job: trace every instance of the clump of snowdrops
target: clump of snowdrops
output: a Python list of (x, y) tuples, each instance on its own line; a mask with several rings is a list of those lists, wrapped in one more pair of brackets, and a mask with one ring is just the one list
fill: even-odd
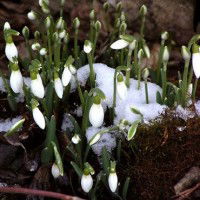
[[(38, 2), (44, 15), (41, 15), (35, 11), (30, 11), (27, 15), (32, 22), (37, 24), (37, 20), (42, 20), (45, 15), (43, 22), (45, 31), (35, 30), (34, 37), (31, 41), (29, 27), (24, 27), (21, 33), (24, 37), (26, 44), (27, 51), (29, 55), (28, 59), (23, 60), (19, 57), (18, 52), (13, 40), (13, 36), (18, 36), (20, 33), (10, 27), (10, 25), (7, 21), (4, 26), (4, 35), (6, 43), (5, 54), (9, 62), (8, 68), (10, 73), (9, 80), (1, 73), (7, 93), (8, 102), (13, 111), (17, 111), (17, 96), (24, 93), (25, 104), (32, 115), (35, 122), (38, 126), (46, 135), (43, 151), (41, 153), (41, 160), (43, 164), (48, 164), (52, 165), (51, 171), (54, 179), (64, 175), (64, 167), (61, 154), (62, 150), (60, 149), (57, 137), (57, 123), (59, 116), (57, 112), (62, 107), (62, 114), (67, 113), (74, 127), (71, 143), (67, 147), (68, 151), (71, 153), (72, 157), (69, 161), (77, 174), (83, 191), (88, 194), (91, 199), (95, 198), (99, 185), (103, 185), (108, 188), (113, 195), (121, 199), (126, 199), (130, 179), (128, 175), (120, 185), (123, 189), (119, 190), (119, 185), (117, 171), (117, 165), (120, 160), (120, 153), (116, 158), (112, 155), (103, 147), (102, 153), (101, 170), (97, 172), (88, 161), (88, 155), (92, 145), (98, 142), (102, 135), (107, 132), (114, 131), (120, 132), (128, 141), (133, 139), (138, 126), (142, 121), (142, 114), (135, 108), (132, 109), (133, 113), (141, 115), (141, 120), (138, 120), (131, 124), (125, 119), (118, 124), (97, 133), (87, 142), (85, 135), (87, 129), (90, 125), (97, 128), (102, 126), (104, 122), (104, 110), (102, 106), (102, 102), (106, 97), (104, 93), (96, 87), (95, 76), (93, 65), (95, 61), (95, 52), (99, 35), (101, 28), (101, 22), (96, 19), (96, 15), (94, 9), (89, 13), (90, 19), (90, 29), (84, 45), (80, 46), (78, 38), (79, 34), (80, 22), (76, 17), (73, 22), (73, 33), (69, 32), (63, 14), (63, 8), (65, 1), (61, 0), (60, 9), (60, 17), (55, 21), (51, 15), (49, 7), (49, 0), (41, 0)], [(157, 103), (166, 105), (171, 107), (179, 105), (186, 107), (190, 101), (195, 99), (195, 96), (198, 80), (200, 76), (200, 50), (198, 44), (200, 35), (196, 35), (192, 38), (187, 46), (182, 46), (182, 55), (185, 63), (183, 73), (178, 72), (179, 84), (175, 85), (167, 80), (167, 67), (170, 56), (170, 48), (169, 33), (164, 31), (161, 35), (161, 43), (158, 62), (155, 71), (147, 66), (142, 69), (141, 66), (143, 58), (150, 58), (151, 54), (147, 43), (145, 39), (145, 21), (147, 14), (147, 9), (145, 5), (140, 8), (139, 15), (141, 22), (141, 29), (138, 35), (130, 35), (126, 34), (127, 25), (121, 2), (116, 5), (115, 21), (113, 31), (109, 36), (110, 42), (110, 47), (105, 51), (105, 55), (110, 58), (109, 66), (115, 67), (113, 101), (113, 105), (109, 113), (110, 124), (115, 119), (116, 95), (118, 94), (121, 99), (125, 99), (130, 85), (130, 78), (135, 78), (137, 81), (137, 87), (139, 91), (142, 78), (145, 83), (145, 89), (146, 103), (149, 103), (148, 79), (162, 87), (162, 93), (157, 92)], [(70, 105), (68, 103), (71, 96), (70, 89), (72, 80), (76, 85), (77, 92), (83, 113), (82, 120), (82, 124), (78, 123), (75, 117), (68, 113)], [(77, 76), (77, 71), (82, 65), (89, 63), (90, 74), (88, 82), (89, 86), (87, 89), (80, 86)], [(6, 135), (7, 136), (23, 125), (24, 119), (14, 126)], [(24, 84), (23, 74), (29, 72), (30, 82), (30, 86)], [(103, 6), (104, 11), (107, 12), (110, 6), (107, 1)], [(193, 71), (196, 78), (193, 84)], [(119, 141), (118, 150), (121, 147)], [(73, 43), (69, 43), (72, 39)], [(190, 63), (192, 58), (192, 66)]]

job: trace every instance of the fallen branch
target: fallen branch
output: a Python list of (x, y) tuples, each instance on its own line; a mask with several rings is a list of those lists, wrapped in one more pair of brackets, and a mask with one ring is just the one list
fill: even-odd
[(15, 193), (28, 195), (41, 196), (53, 198), (63, 200), (82, 200), (81, 198), (77, 197), (75, 197), (59, 193), (46, 191), (42, 190), (31, 189), (15, 187), (0, 187), (0, 192), (3, 193)]
[(197, 184), (193, 187), (182, 192), (175, 196), (173, 197), (177, 200), (182, 200), (186, 199), (195, 191), (200, 188), (200, 183)]

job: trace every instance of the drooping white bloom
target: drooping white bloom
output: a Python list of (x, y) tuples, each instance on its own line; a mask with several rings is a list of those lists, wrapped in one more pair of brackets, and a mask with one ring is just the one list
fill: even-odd
[(4, 30), (7, 30), (11, 28), (10, 24), (7, 22), (5, 22), (4, 26)]
[(108, 182), (110, 190), (114, 193), (116, 191), (118, 184), (118, 178), (116, 172), (112, 173), (110, 173), (108, 178)]
[(47, 52), (46, 48), (42, 48), (39, 53), (40, 53), (40, 55), (44, 56), (45, 54), (46, 56)]
[(5, 52), (5, 54), (9, 61), (14, 62), (14, 58), (18, 58), (18, 52), (17, 48), (13, 42), (11, 43), (6, 43)]
[(162, 33), (161, 36), (162, 41), (163, 40), (167, 40), (169, 36), (169, 33), (166, 31)]
[(86, 40), (84, 44), (84, 51), (87, 55), (88, 54), (92, 51), (92, 43), (88, 40)]
[(40, 108), (36, 107), (34, 108), (33, 108), (32, 112), (34, 120), (38, 126), (42, 129), (46, 128), (45, 127), (45, 121), (44, 117), (42, 113), (39, 109)]
[(144, 45), (143, 49), (144, 47), (144, 51), (145, 53), (147, 58), (150, 58), (150, 50), (148, 46), (147, 45)]
[(122, 74), (119, 74), (117, 78), (117, 85), (116, 83), (117, 91), (118, 96), (119, 94), (120, 99), (124, 100), (126, 98), (127, 94), (127, 87), (124, 81), (123, 76)]
[(65, 66), (62, 74), (62, 82), (64, 87), (66, 87), (69, 83), (71, 79), (72, 75), (71, 71), (70, 71), (68, 66)]
[(32, 44), (31, 48), (33, 49), (31, 50), (37, 51), (35, 50), (39, 50), (40, 46), (40, 44), (38, 43), (34, 43), (35, 44)]
[(42, 80), (39, 74), (37, 74), (37, 78), (32, 80), (31, 81), (31, 90), (34, 95), (39, 98), (43, 98), (45, 93), (44, 87), (42, 81)]
[(56, 25), (56, 29), (61, 29), (63, 26), (63, 22), (64, 24), (63, 19), (64, 18), (60, 17), (57, 22)]
[(122, 39), (120, 39), (116, 41), (110, 46), (113, 50), (114, 49), (119, 50), (117, 49), (122, 49), (128, 46), (130, 44), (128, 42)]
[(97, 128), (101, 126), (103, 124), (104, 118), (104, 111), (100, 101), (102, 100), (100, 100), (98, 101), (94, 102), (91, 107), (89, 113), (89, 120), (92, 125), (92, 126)]
[(199, 46), (195, 44), (194, 43), (193, 48), (192, 60), (193, 70), (195, 75), (197, 79), (200, 77), (200, 55)]
[(36, 20), (37, 16), (36, 18), (36, 13), (35, 12), (31, 10), (27, 15), (29, 20)]
[(62, 39), (66, 36), (66, 31), (64, 29), (63, 31), (59, 33), (59, 38)]
[(60, 171), (57, 165), (54, 163), (52, 166), (51, 171), (52, 175), (56, 180), (60, 175)]
[(10, 85), (12, 89), (15, 93), (20, 93), (18, 92), (22, 91), (23, 83), (23, 78), (20, 70), (19, 69), (17, 70), (12, 70), (10, 78)]
[(186, 46), (182, 46), (181, 52), (184, 59), (185, 60), (189, 60), (190, 58), (190, 53), (187, 47)]
[(81, 186), (84, 192), (88, 193), (91, 189), (93, 185), (93, 180), (91, 175), (89, 174), (87, 175), (83, 174), (81, 178)]
[(92, 138), (89, 142), (89, 145), (93, 146), (91, 145), (93, 145), (99, 141), (101, 137), (101, 135), (102, 134), (99, 133), (95, 134), (94, 138), (93, 136)]
[(74, 144), (78, 144), (80, 141), (81, 140), (78, 134), (76, 134), (71, 138), (73, 139), (71, 139)]
[(56, 79), (55, 77), (54, 84), (55, 90), (57, 95), (61, 100), (63, 96), (63, 86), (60, 78), (58, 76)]

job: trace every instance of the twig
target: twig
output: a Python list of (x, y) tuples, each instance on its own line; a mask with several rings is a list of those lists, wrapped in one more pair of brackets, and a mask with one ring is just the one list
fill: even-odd
[(199, 183), (195, 185), (195, 186), (184, 191), (173, 197), (174, 198), (177, 200), (183, 200), (189, 197), (190, 193), (191, 194), (196, 190), (200, 188), (200, 181)]
[(67, 195), (59, 193), (46, 191), (42, 190), (30, 189), (26, 188), (12, 187), (0, 187), (0, 192), (3, 193), (14, 193), (30, 195), (41, 196), (53, 198), (63, 200), (83, 200), (81, 199), (80, 198)]

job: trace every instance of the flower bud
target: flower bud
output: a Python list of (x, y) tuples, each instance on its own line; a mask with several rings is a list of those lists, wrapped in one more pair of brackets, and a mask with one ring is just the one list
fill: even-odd
[(49, 16), (48, 16), (45, 21), (46, 28), (49, 29), (51, 25), (51, 20)]
[(185, 61), (188, 60), (190, 60), (190, 53), (187, 47), (186, 46), (182, 46), (181, 52), (183, 57)]
[(168, 62), (169, 58), (169, 51), (167, 46), (164, 47), (163, 56), (163, 62)]
[(104, 112), (103, 108), (101, 104), (101, 100), (99, 96), (95, 96), (94, 99), (94, 100), (89, 112), (89, 120), (92, 125), (92, 126), (97, 128), (101, 126), (103, 124), (104, 118)]
[(71, 79), (72, 75), (71, 70), (70, 72), (69, 67), (65, 65), (62, 75), (62, 83), (65, 88), (69, 83)]
[(147, 79), (149, 75), (149, 69), (147, 68), (146, 67), (143, 71), (143, 79), (146, 80), (147, 80)]
[(144, 52), (147, 58), (149, 59), (150, 57), (150, 51), (149, 47), (145, 44), (143, 47)]
[(94, 20), (95, 16), (95, 11), (93, 10), (92, 9), (89, 15), (91, 20)]
[(87, 55), (88, 54), (92, 51), (92, 44), (89, 40), (85, 40), (84, 45), (84, 51)]
[(61, 99), (62, 99), (63, 95), (63, 86), (60, 78), (59, 77), (57, 72), (55, 72), (54, 75), (54, 85), (57, 96)]
[(22, 29), (22, 33), (25, 39), (28, 39), (29, 37), (29, 28), (26, 26)]
[(52, 166), (51, 170), (52, 176), (55, 178), (53, 179), (57, 179), (60, 175), (60, 171), (57, 165), (54, 163)]
[(4, 26), (4, 30), (8, 30), (12, 28), (11, 27), (9, 23), (7, 22), (5, 22)]
[(34, 45), (33, 43), (31, 47), (33, 51), (39, 51), (41, 46), (40, 45), (39, 43), (34, 43)]
[(127, 96), (127, 87), (124, 81), (123, 75), (122, 74), (118, 74), (117, 77), (117, 85), (116, 83), (117, 89), (117, 94), (119, 95), (120, 99), (124, 100)]
[(35, 96), (39, 98), (43, 98), (45, 93), (44, 88), (42, 81), (42, 80), (39, 74), (32, 74), (31, 77), (31, 91)]
[(142, 5), (139, 12), (140, 12), (140, 15), (145, 16), (147, 13), (147, 7), (144, 5)]
[(114, 193), (116, 191), (118, 184), (118, 178), (116, 172), (116, 163), (111, 161), (110, 173), (108, 178), (108, 182), (110, 190)]
[(64, 30), (59, 33), (59, 38), (62, 39), (66, 36), (66, 30)]
[(78, 144), (81, 140), (78, 134), (76, 134), (71, 138), (73, 139), (71, 139), (74, 144)]
[(95, 28), (98, 33), (101, 28), (101, 22), (97, 20), (95, 24)]
[(39, 52), (41, 56), (43, 56), (47, 54), (47, 52), (46, 48), (44, 48), (40, 49), (40, 52)]
[(93, 180), (91, 175), (86, 173), (87, 174), (83, 174), (81, 178), (81, 186), (84, 192), (88, 193), (92, 188), (93, 184)]
[(166, 31), (162, 33), (161, 36), (162, 41), (163, 40), (167, 40), (169, 37), (169, 33)]
[(14, 63), (15, 61), (18, 57), (18, 52), (17, 48), (13, 42), (9, 43), (6, 43), (5, 52), (5, 54), (8, 60)]
[(76, 17), (73, 22), (75, 30), (76, 29), (78, 29), (80, 25), (80, 21), (78, 17)]
[(37, 19), (37, 15), (32, 9), (27, 15), (29, 20), (31, 20), (32, 21)]

